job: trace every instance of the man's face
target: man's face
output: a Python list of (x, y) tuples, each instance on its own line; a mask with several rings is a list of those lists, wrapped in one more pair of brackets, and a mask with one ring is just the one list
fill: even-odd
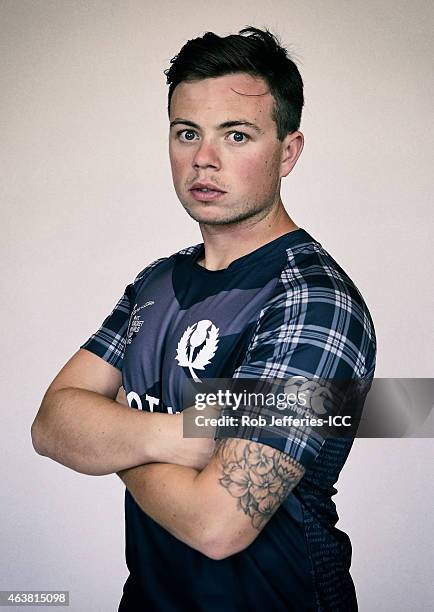
[(282, 142), (277, 139), (277, 127), (272, 115), (274, 100), (264, 81), (244, 73), (238, 73), (220, 77), (181, 83), (176, 87), (171, 101), (170, 118), (170, 157), (174, 186), (179, 199), (191, 217), (200, 223), (214, 225), (234, 223), (247, 219), (262, 218), (279, 201), (280, 179), (290, 171), (295, 162), (289, 165), (285, 160), (286, 139)]

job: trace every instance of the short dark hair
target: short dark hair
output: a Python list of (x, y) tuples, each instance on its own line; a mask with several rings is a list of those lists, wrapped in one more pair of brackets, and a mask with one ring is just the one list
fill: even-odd
[(295, 131), (299, 128), (304, 100), (302, 79), (296, 64), (290, 58), (287, 51), (270, 31), (251, 27), (246, 27), (235, 34), (221, 37), (209, 31), (202, 36), (188, 41), (171, 61), (171, 67), (164, 71), (169, 86), (168, 99), (168, 108), (169, 114), (172, 95), (177, 85), (185, 81), (193, 81), (222, 76), (240, 72), (263, 78), (275, 100), (273, 118), (277, 126), (277, 138), (282, 141), (287, 134)]

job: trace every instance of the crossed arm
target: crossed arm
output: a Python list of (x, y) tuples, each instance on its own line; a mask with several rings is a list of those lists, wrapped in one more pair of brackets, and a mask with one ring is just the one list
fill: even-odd
[(83, 473), (99, 475), (117, 472), (142, 510), (180, 540), (214, 559), (221, 559), (245, 548), (252, 542), (287, 495), (303, 476), (304, 469), (287, 455), (270, 447), (245, 440), (227, 439), (219, 442), (210, 460), (212, 445), (210, 440), (183, 439), (182, 434), (182, 415), (150, 414), (124, 406), (114, 400), (121, 381), (119, 372), (101, 359), (85, 350), (80, 350), (56, 377), (46, 394), (32, 428), (32, 440), (37, 452)]
[(119, 475), (141, 509), (174, 536), (213, 559), (222, 559), (246, 548), (256, 537), (291, 490), (299, 481), (305, 472), (302, 466), (285, 454), (268, 446), (245, 440), (230, 438), (218, 442), (215, 453), (208, 465), (200, 472), (183, 466), (163, 464), (150, 464), (122, 471)]

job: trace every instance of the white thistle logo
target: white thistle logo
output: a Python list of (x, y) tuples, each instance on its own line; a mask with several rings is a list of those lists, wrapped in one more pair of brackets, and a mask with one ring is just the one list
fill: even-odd
[[(188, 327), (178, 342), (176, 359), (181, 367), (188, 367), (192, 377), (195, 382), (201, 382), (199, 378), (195, 374), (194, 370), (204, 370), (216, 352), (219, 340), (218, 338), (219, 330), (210, 320), (202, 320)], [(197, 353), (193, 359), (194, 349), (203, 345)]]

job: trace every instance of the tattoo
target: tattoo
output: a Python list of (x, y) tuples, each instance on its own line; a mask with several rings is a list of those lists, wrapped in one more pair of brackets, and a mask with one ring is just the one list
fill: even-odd
[(217, 443), (216, 455), (220, 461), (223, 475), (219, 480), (220, 484), (238, 501), (238, 508), (251, 518), (252, 527), (260, 531), (292, 489), (297, 485), (305, 472), (304, 468), (288, 455), (266, 445), (235, 439), (224, 439)]

